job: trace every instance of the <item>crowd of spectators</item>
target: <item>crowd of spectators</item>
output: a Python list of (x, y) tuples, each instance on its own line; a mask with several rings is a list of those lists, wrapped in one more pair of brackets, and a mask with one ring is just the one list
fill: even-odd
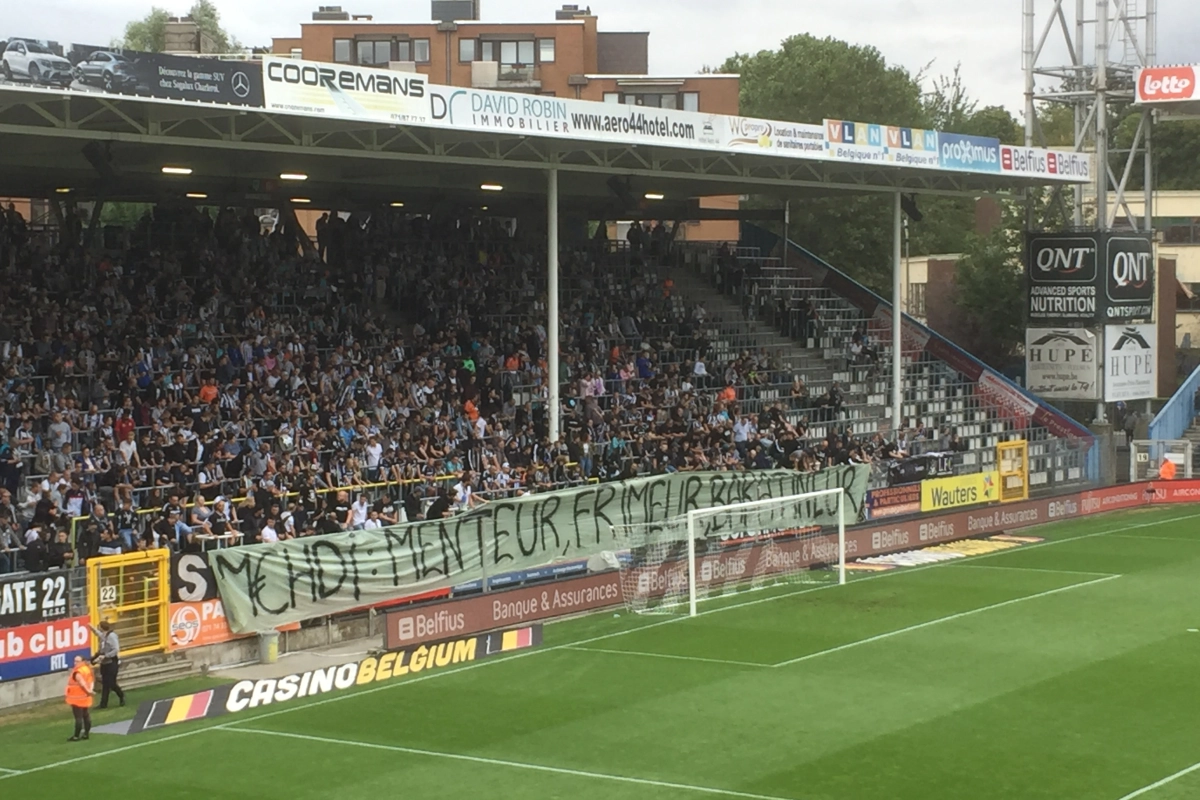
[[(14, 209), (0, 217), (0, 365), (5, 381), (0, 448), (0, 571), (63, 565), (101, 554), (168, 545), (186, 550), (287, 538), (441, 516), (499, 497), (678, 470), (786, 468), (813, 471), (837, 464), (864, 463), (885, 452), (880, 441), (859, 442), (833, 424), (822, 437), (809, 436), (809, 419), (836, 422), (844, 399), (836, 384), (816, 398), (768, 351), (745, 350), (718, 361), (705, 335), (707, 309), (675, 297), (669, 272), (626, 250), (602, 243), (563, 252), (562, 379), (564, 432), (557, 442), (548, 438), (543, 233), (519, 231), (491, 219), (407, 217), (400, 212), (330, 216), (320, 221), (315, 244), (286, 221), (267, 226), (255, 213), (159, 206), (131, 230), (112, 234), (105, 248), (81, 246), (78, 224), (56, 243), (31, 235)], [(762, 387), (790, 384), (790, 397), (747, 405)], [(657, 238), (656, 263), (667, 245)]]

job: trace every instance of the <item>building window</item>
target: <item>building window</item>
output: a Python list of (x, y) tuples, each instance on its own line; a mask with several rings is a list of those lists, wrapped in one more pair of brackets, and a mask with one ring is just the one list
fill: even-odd
[(302, 48), (290, 48), (290, 57), (293, 59), (303, 59), (303, 52)]
[(337, 63), (349, 63), (351, 60), (351, 39), (335, 39), (333, 43), (333, 60)]
[(392, 59), (392, 44), (391, 40), (375, 41), (357, 41), (357, 63), (361, 65), (386, 66)]
[(682, 109), (686, 111), (699, 112), (699, 93), (695, 92), (685, 92), (681, 94), (682, 102)]
[[(520, 41), (499, 41), (499, 62), (504, 65), (533, 65), (535, 61), (535, 42), (531, 40), (524, 40)], [(496, 60), (487, 58), (489, 42), (485, 42), (485, 55), (484, 60)], [(494, 47), (490, 52), (495, 52)]]
[(621, 94), (618, 92), (605, 92), (603, 95), (603, 102), (608, 103), (619, 104), (621, 101)]
[(459, 62), (471, 62), (475, 60), (476, 50), (476, 39), (459, 39)]
[(480, 60), (485, 61), (495, 61), (495, 43), (491, 41), (481, 41), (481, 53)]
[(430, 60), (430, 39), (413, 39), (412, 44), (413, 57), (412, 60), (418, 63), (428, 63)]
[(923, 283), (910, 283), (909, 288), (908, 305), (906, 312), (913, 317), (922, 318), (926, 317), (926, 291), (927, 285)]
[(401, 40), (397, 42), (397, 60), (402, 62), (413, 61), (412, 54), (412, 42), (409, 40)]
[(538, 56), (539, 62), (544, 64), (549, 63), (554, 63), (555, 59), (555, 40), (552, 38), (548, 39), (538, 39)]

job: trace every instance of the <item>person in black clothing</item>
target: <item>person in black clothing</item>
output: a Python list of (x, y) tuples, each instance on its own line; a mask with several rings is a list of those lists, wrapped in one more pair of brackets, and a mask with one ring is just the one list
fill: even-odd
[(103, 532), (112, 530), (112, 521), (107, 517), (104, 507), (98, 503), (93, 506), (91, 515), (79, 527), (76, 535), (75, 550), (80, 563), (86, 563), (86, 559), (99, 555)]
[(52, 568), (66, 568), (70, 566), (75, 554), (68, 539), (68, 532), (64, 529), (58, 529), (54, 541), (49, 542), (47, 546), (47, 567)]
[(384, 526), (397, 525), (400, 520), (399, 503), (387, 493), (378, 499), (372, 508), (379, 513), (379, 518)]
[(433, 520), (442, 519), (448, 517), (452, 506), (452, 499), (449, 492), (445, 490), (439, 490), (435, 500), (428, 510), (426, 517), (429, 520)]
[(420, 486), (415, 486), (404, 495), (403, 504), (407, 521), (415, 521), (423, 519), (422, 510), (422, 501), (423, 492)]
[(128, 552), (135, 549), (135, 537), (138, 524), (138, 516), (130, 501), (126, 500), (119, 511), (114, 515), (114, 526), (122, 540)]
[(47, 570), (49, 532), (44, 529), (30, 529), (37, 530), (37, 536), (28, 537), (24, 551), (25, 567), (30, 572), (43, 572)]

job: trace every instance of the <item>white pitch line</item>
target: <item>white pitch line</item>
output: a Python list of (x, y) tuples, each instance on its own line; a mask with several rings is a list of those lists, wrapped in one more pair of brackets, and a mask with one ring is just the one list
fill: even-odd
[(20, 774), (20, 770), (11, 769), (0, 767), (0, 773)]
[(947, 565), (981, 569), (1006, 570), (1039, 573), (1073, 575), (1100, 577), (1116, 577), (1116, 573), (1065, 570), (1016, 566), (996, 565), (974, 564), (969, 561), (947, 561)]
[[(452, 675), (484, 666), (506, 662), (533, 655), (601, 641), (660, 626), (691, 619), (685, 615), (633, 628), (548, 648), (536, 648), (440, 671), (362, 691), (336, 695), (319, 701), (287, 707), (264, 714), (249, 717), (246, 721), (262, 719), (364, 696), (377, 692)], [(223, 725), (199, 727), (177, 734), (101, 751), (12, 773), (0, 774), (0, 781), (109, 755), (128, 751), (159, 743), (183, 738), (216, 729), (225, 729), (236, 723), (231, 722)], [(1150, 527), (1200, 517), (1200, 513), (1184, 515), (1061, 539), (1047, 541), (972, 557), (978, 560), (1060, 544)], [(741, 608), (836, 587), (838, 583), (778, 595), (700, 612), (700, 616)], [(943, 562), (922, 566), (878, 573), (855, 579), (852, 584), (899, 575), (911, 574), (947, 565)]]
[(1120, 800), (1132, 800), (1164, 786), (1176, 780), (1200, 769), (1200, 762), (1189, 767), (1185, 768), (1154, 783), (1143, 787), (1123, 796)]
[(595, 648), (578, 646), (567, 646), (562, 649), (581, 652), (648, 657), (695, 662), (738, 666), (759, 667), (770, 667), (773, 665), (753, 662), (697, 657), (659, 653)]
[(480, 764), (599, 780), (678, 790), (729, 797), (746, 798), (750, 800), (791, 800), (790, 798), (643, 778), (603, 773), (456, 753), (436, 751), (393, 745), (388, 745), (286, 732), (243, 728), (225, 728), (229, 731), (286, 738), (325, 744), (347, 746)]
[(885, 640), (906, 633), (926, 628), (993, 610), (1032, 600), (1102, 583), (1121, 577), (1120, 575), (1114, 575), (1005, 601), (987, 606), (958, 613), (877, 635), (799, 657), (772, 665), (776, 668), (797, 664), (823, 656), (832, 654), (875, 642)]

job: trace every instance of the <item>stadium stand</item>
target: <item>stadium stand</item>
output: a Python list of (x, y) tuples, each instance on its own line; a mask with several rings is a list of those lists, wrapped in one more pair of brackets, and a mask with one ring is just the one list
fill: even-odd
[(329, 216), (318, 223), (315, 247), (288, 222), (227, 209), (212, 217), (191, 207), (158, 206), (131, 230), (111, 232), (102, 254), (80, 248), (82, 224), (69, 214), (59, 241), (31, 236), (16, 210), (6, 209), (0, 229), (0, 357), (5, 377), (4, 440), (0, 445), (0, 572), (70, 564), (100, 553), (168, 545), (189, 550), (389, 524), (457, 510), (490, 498), (673, 470), (790, 468), (811, 471), (842, 463), (873, 463), (873, 485), (894, 481), (906, 459), (934, 453), (941, 471), (975, 471), (991, 463), (997, 440), (1026, 435), (1035, 443), (1033, 480), (1058, 485), (1082, 478), (1086, 448), (1019, 421), (978, 390), (979, 383), (916, 344), (906, 357), (904, 429), (885, 425), (889, 392), (885, 319), (861, 301), (863, 287), (830, 285), (830, 268), (810, 256), (789, 267), (750, 248), (674, 248), (652, 230), (638, 243), (596, 241), (561, 253), (564, 434), (560, 442), (548, 441), (544, 261), (537, 244), (495, 220), (414, 217), (397, 212)]

